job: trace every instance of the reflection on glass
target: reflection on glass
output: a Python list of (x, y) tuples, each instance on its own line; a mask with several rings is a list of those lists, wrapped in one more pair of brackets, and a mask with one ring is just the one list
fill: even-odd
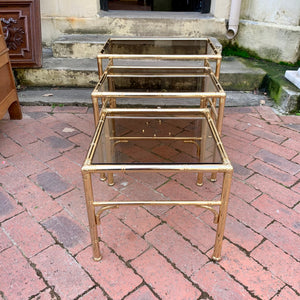
[(107, 115), (104, 124), (101, 129), (100, 136), (97, 143), (96, 150), (92, 158), (92, 164), (147, 164), (156, 163), (169, 164), (173, 163), (180, 164), (207, 164), (222, 163), (222, 159), (215, 142), (213, 135), (205, 117), (200, 113), (171, 114), (161, 113), (142, 113), (136, 112), (123, 114), (111, 113)]
[(96, 92), (102, 93), (106, 93), (110, 92), (115, 93), (121, 93), (126, 92), (135, 93), (137, 92), (150, 94), (151, 93), (202, 93), (207, 92), (214, 93), (223, 92), (213, 74), (209, 68), (139, 68), (110, 67), (102, 78), (101, 82), (97, 87)]
[(114, 54), (135, 55), (139, 54), (144, 55), (197, 55), (216, 54), (215, 47), (210, 43), (208, 39), (153, 39), (133, 39), (129, 40), (115, 39), (109, 39), (102, 50), (101, 54)]

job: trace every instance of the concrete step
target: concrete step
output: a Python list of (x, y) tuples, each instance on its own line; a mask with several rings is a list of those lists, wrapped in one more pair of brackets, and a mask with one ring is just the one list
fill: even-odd
[[(94, 88), (27, 88), (18, 92), (20, 103), (23, 105), (41, 105), (64, 106), (92, 106), (91, 94)], [(260, 93), (237, 91), (226, 91), (226, 107), (247, 106), (255, 106), (264, 104), (265, 105), (272, 106), (273, 103), (268, 96)], [(170, 104), (170, 100), (160, 99), (152, 100), (154, 99), (144, 99), (142, 103), (150, 107), (158, 105), (162, 107), (171, 105), (172, 106), (178, 105), (183, 106), (198, 106), (200, 102), (196, 99), (190, 99), (184, 102), (180, 99), (172, 99)], [(118, 101), (118, 106), (138, 106), (141, 104), (139, 99), (123, 99), (121, 103)]]
[(78, 34), (71, 34), (69, 35), (63, 35), (53, 43), (52, 48), (53, 53), (53, 57), (70, 58), (96, 58), (97, 54), (98, 54), (105, 43), (111, 36), (107, 35), (95, 34), (88, 34), (84, 35)]
[[(23, 86), (46, 87), (94, 87), (99, 78), (98, 76), (97, 63), (96, 59), (86, 58), (69, 58), (53, 57), (51, 51), (45, 51), (43, 58), (43, 67), (39, 69), (15, 69), (15, 73), (18, 84)], [(257, 89), (261, 84), (266, 74), (266, 72), (259, 68), (253, 67), (248, 67), (241, 59), (233, 57), (223, 58), (221, 66), (220, 82), (225, 90), (229, 90), (252, 91)], [(169, 64), (169, 62), (155, 61), (128, 61), (122, 60), (119, 64), (132, 65), (137, 63), (140, 65), (148, 65), (159, 64), (160, 66)], [(195, 62), (190, 62), (191, 66), (195, 66)], [(185, 65), (186, 63), (178, 62), (179, 65)]]

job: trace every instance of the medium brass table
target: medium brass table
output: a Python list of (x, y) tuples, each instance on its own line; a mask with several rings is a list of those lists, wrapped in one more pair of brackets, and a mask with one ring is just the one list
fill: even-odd
[[(122, 205), (128, 206), (137, 205), (185, 205), (202, 207), (212, 212), (214, 216), (214, 221), (217, 225), (214, 249), (212, 259), (217, 260), (221, 259), (221, 250), (233, 169), (223, 146), (209, 109), (192, 108), (179, 110), (170, 108), (131, 108), (121, 109), (108, 107), (107, 99), (103, 104), (96, 130), (82, 168), (82, 172), (93, 252), (93, 256), (96, 261), (101, 259), (97, 226), (100, 222), (101, 214), (108, 209), (116, 208)], [(138, 201), (104, 201), (94, 197), (93, 191), (92, 174), (107, 173), (109, 186), (114, 184), (113, 173), (150, 172), (195, 172), (195, 181), (206, 172), (215, 172), (223, 175), (222, 188), (220, 199), (205, 200), (184, 200), (176, 201), (172, 200), (158, 201), (154, 199), (142, 199)], [(172, 154), (166, 158), (165, 153), (160, 153), (159, 149), (167, 149), (173, 149)], [(139, 149), (144, 152), (148, 151), (151, 155), (136, 155)], [(155, 147), (156, 151), (151, 151)]]
[(112, 107), (117, 107), (117, 105), (122, 105), (122, 101), (130, 99), (135, 99), (140, 106), (156, 106), (179, 107), (186, 107), (187, 101), (195, 101), (189, 105), (203, 108), (209, 107), (211, 111), (211, 115), (216, 122), (217, 131), (221, 134), (226, 94), (212, 71), (209, 67), (137, 67), (112, 66), (107, 68), (93, 91), (91, 95), (93, 104), (95, 124), (97, 125), (99, 120), (99, 104), (108, 98)]
[(158, 66), (163, 64), (163, 61), (169, 65), (184, 65), (186, 68), (190, 62), (196, 61), (198, 68), (200, 63), (204, 66), (214, 68), (216, 77), (219, 78), (222, 57), (221, 52), (213, 43), (210, 38), (148, 38), (144, 37), (140, 38), (109, 38), (97, 56), (99, 76), (101, 77), (104, 71), (103, 60), (108, 60), (108, 66), (119, 65), (126, 60), (130, 62), (129, 65), (145, 64), (147, 61), (151, 61), (152, 66), (155, 62)]

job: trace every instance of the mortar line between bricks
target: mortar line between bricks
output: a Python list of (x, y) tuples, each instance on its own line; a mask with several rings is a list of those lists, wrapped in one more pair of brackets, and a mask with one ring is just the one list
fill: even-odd
[(145, 240), (147, 240), (145, 238), (146, 234), (149, 234), (150, 233), (160, 226), (163, 225), (163, 221), (160, 219), (159, 218), (160, 222), (160, 223), (155, 226), (143, 234), (141, 237), (142, 238)]
[[(68, 207), (64, 207), (63, 205), (62, 209), (56, 212), (52, 215), (47, 218), (37, 222), (43, 226), (41, 223), (41, 222), (45, 222), (45, 221), (58, 215), (62, 212), (66, 212), (66, 213), (71, 219), (76, 221), (77, 222), (84, 228), (87, 233), (89, 233), (89, 227), (85, 225), (82, 221), (76, 218), (77, 217), (73, 215), (72, 212), (69, 211)], [(69, 192), (71, 192), (70, 190)], [(56, 201), (55, 199), (54, 201)], [(76, 187), (75, 188), (76, 190)]]
[[(240, 220), (235, 217), (235, 216), (230, 213), (227, 214), (236, 220), (240, 223), (242, 224), (256, 233), (260, 235), (261, 235), (261, 233), (255, 230), (255, 229), (248, 225), (244, 223)], [(273, 217), (270, 216), (259, 210), (250, 203), (247, 203), (258, 212), (266, 216), (271, 218), (272, 220), (263, 228), (265, 229), (269, 226), (271, 225), (274, 220)], [(243, 201), (243, 199), (240, 199), (239, 197), (239, 199)]]
[[(103, 293), (108, 299), (109, 300), (113, 300), (106, 291), (99, 283), (95, 281), (91, 274), (77, 261), (76, 257), (72, 256), (74, 259), (78, 264), (81, 268), (88, 276), (95, 285), (87, 291), (86, 291), (81, 295), (77, 296), (74, 300), (76, 299), (80, 299), (78, 297), (88, 293), (88, 292), (97, 287), (101, 288), (100, 289)], [(89, 244), (85, 249), (90, 246)], [(78, 255), (81, 251), (76, 254)], [(96, 263), (98, 262), (93, 262)]]
[[(254, 251), (265, 242), (268, 241), (270, 242), (267, 238), (263, 236), (263, 238), (252, 250), (245, 252), (250, 257), (256, 261), (254, 257), (251, 256), (252, 252)], [(261, 265), (262, 265), (263, 268), (265, 268), (258, 260), (257, 262)], [(237, 247), (239, 246), (237, 245), (236, 245)], [(228, 240), (230, 241), (229, 238)]]
[(154, 189), (156, 191), (160, 188), (165, 185), (172, 180), (172, 177), (173, 175), (169, 177), (165, 177), (167, 180), (163, 183), (158, 186)]
[(249, 290), (248, 286), (245, 285), (236, 279), (236, 277), (228, 272), (222, 265), (217, 262), (213, 262), (213, 263), (218, 264), (219, 267), (230, 277), (236, 282), (242, 286), (251, 296), (259, 300), (263, 300), (258, 296), (256, 295), (250, 290)]
[[(295, 202), (295, 205), (290, 208), (293, 209), (299, 204), (300, 206), (300, 202), (299, 200), (296, 204)], [(289, 207), (288, 206), (288, 208), (289, 208)]]
[(85, 291), (79, 295), (78, 295), (72, 300), (77, 300), (81, 298), (83, 296), (89, 293), (89, 292), (99, 286), (95, 285), (97, 284), (94, 285), (90, 288), (89, 288)]
[[(227, 214), (243, 225), (247, 228), (256, 233), (257, 234), (261, 235), (261, 233), (257, 231), (252, 227), (244, 223), (236, 217), (230, 213)], [(277, 221), (275, 220), (271, 217), (262, 212), (258, 211), (261, 213), (271, 218), (272, 220), (266, 225), (265, 226), (263, 229), (263, 230), (265, 229), (273, 223), (273, 221)], [(253, 205), (252, 207), (254, 208)]]
[[(207, 293), (205, 294), (209, 295), (208, 293), (203, 291), (198, 284), (197, 284), (188, 277), (188, 275), (187, 275), (178, 268), (174, 262), (173, 262), (161, 252), (156, 247), (152, 245), (153, 248), (156, 249), (156, 250), (172, 267), (180, 273), (181, 273), (184, 278), (189, 282), (197, 289), (201, 292), (201, 297), (203, 293)], [(211, 261), (208, 261), (208, 262), (204, 264), (204, 266), (206, 265)]]
[(2, 299), (7, 300), (7, 299), (4, 294), (4, 292), (0, 290), (0, 297), (1, 295)]
[[(9, 139), (15, 143), (23, 149), (25, 148), (18, 142), (11, 137), (5, 133), (3, 133), (4, 137), (8, 138)], [(5, 156), (1, 154), (3, 157), (3, 158), (8, 159), (13, 156), (16, 154), (13, 154), (9, 156)]]
[[(54, 197), (51, 195), (47, 193), (49, 192), (45, 191), (52, 199), (56, 201), (56, 199), (57, 199), (62, 196), (66, 195), (67, 193), (71, 192), (76, 189), (76, 186), (73, 186), (73, 188), (64, 192), (58, 196), (56, 197)], [(62, 178), (64, 178), (63, 176)]]
[[(61, 299), (61, 297), (56, 293), (52, 287), (44, 277), (41, 271), (37, 268), (36, 269), (36, 264), (32, 262), (30, 258), (26, 257), (22, 250), (14, 243), (14, 244), (18, 250), (28, 263), (33, 270), (34, 270), (37, 276), (41, 279), (42, 279), (48, 289), (49, 287), (50, 289), (57, 298), (57, 299)], [(35, 296), (41, 293), (45, 288), (41, 290), (36, 294), (29, 296)], [(44, 250), (49, 248), (52, 244), (41, 251), (39, 253), (43, 252)], [(33, 257), (38, 254), (38, 253), (33, 256), (31, 257)]]
[[(203, 291), (192, 281), (180, 270), (176, 267), (174, 263), (173, 263), (168, 259), (155, 247), (151, 244), (145, 239), (143, 238), (144, 239), (148, 246), (147, 248), (134, 258), (130, 260), (127, 261), (112, 248), (106, 243), (104, 242), (106, 241), (101, 240), (110, 250), (113, 253), (128, 267), (133, 270), (135, 274), (142, 278), (143, 282), (149, 287), (147, 283), (146, 283), (144, 279), (135, 269), (131, 264), (131, 260), (132, 261), (143, 255), (145, 253), (150, 249), (152, 248), (156, 249), (159, 254), (166, 259), (168, 263), (170, 263), (172, 267), (181, 273), (185, 279), (186, 279), (195, 287), (201, 292), (201, 296), (203, 293)], [(164, 221), (162, 219), (160, 224), (165, 223), (167, 223)], [(196, 247), (192, 245), (194, 247), (198, 249), (201, 253), (205, 255), (205, 254)], [(131, 230), (132, 230), (130, 227), (128, 228)], [(157, 297), (160, 299), (161, 299), (161, 297)], [(156, 293), (153, 294), (157, 295)], [(125, 223), (124, 225), (126, 225), (128, 227)], [(152, 287), (151, 290), (152, 292)]]
[(36, 294), (32, 295), (28, 298), (28, 300), (33, 299), (37, 296), (45, 291), (50, 287), (46, 286), (45, 288), (40, 291)]
[[(300, 296), (300, 294), (294, 287), (289, 284), (285, 282), (270, 270), (266, 267), (260, 263), (260, 262), (250, 255), (249, 257), (252, 259), (261, 266), (262, 266), (263, 269), (269, 272), (276, 278), (285, 284), (284, 285), (271, 299), (273, 299), (277, 294), (279, 295), (281, 290), (286, 286), (287, 286), (293, 290), (296, 294)], [(264, 237), (263, 241), (267, 241), (269, 242), (275, 247), (282, 251), (286, 254), (290, 256), (289, 254), (285, 252), (280, 248), (276, 245), (272, 243), (272, 242), (265, 238)], [(258, 247), (255, 247), (251, 252), (255, 250)], [(258, 246), (262, 244), (261, 242)]]
[(281, 291), (286, 287), (289, 285), (286, 284), (284, 285), (283, 286), (283, 287), (278, 290), (276, 294), (272, 297), (269, 299), (271, 300), (275, 298), (275, 297), (280, 295)]
[[(176, 181), (179, 185), (192, 192), (198, 196), (202, 197), (201, 196), (200, 191), (198, 192), (199, 191), (195, 191), (191, 188), (186, 186), (182, 183), (181, 184), (178, 180), (174, 179), (170, 179)], [(219, 193), (212, 199), (210, 200), (213, 201), (217, 198), (220, 198), (221, 194), (221, 192)], [(207, 179), (207, 181), (211, 182), (211, 181)]]
[[(290, 189), (294, 187), (295, 186), (300, 183), (300, 179), (298, 180), (294, 183), (294, 184), (289, 187)], [(297, 174), (300, 172), (297, 173), (294, 175), (293, 176), (299, 175)], [(296, 192), (295, 192), (295, 193), (299, 194)], [(300, 198), (300, 195), (299, 196)]]
[[(285, 253), (286, 254), (291, 257), (298, 262), (300, 262), (299, 259), (295, 258), (294, 256), (278, 246), (271, 241), (272, 240), (266, 239), (270, 242), (275, 246)], [(278, 223), (283, 227), (288, 230), (291, 231), (289, 228), (281, 224), (281, 223), (274, 219), (266, 228), (273, 224), (277, 222)], [(295, 233), (292, 231), (292, 232), (298, 236), (300, 235), (296, 233)]]
[[(26, 211), (27, 212), (26, 208), (23, 209), (25, 210), (23, 210), (20, 212), (19, 212), (12, 216), (7, 218), (0, 222), (0, 227), (2, 227), (2, 223), (3, 223), (17, 216), (18, 216)], [(24, 207), (20, 204), (17, 205), (21, 205), (19, 206)]]
[[(257, 172), (254, 172), (252, 175), (247, 178), (247, 180), (256, 175), (261, 176), (259, 177), (264, 177), (271, 181), (275, 184), (279, 185), (284, 188), (288, 190), (291, 190), (290, 187), (286, 186), (283, 184), (279, 182), (275, 181), (272, 179), (264, 175)], [(252, 187), (256, 190), (271, 197), (273, 200), (273, 197), (269, 194), (265, 192), (263, 192), (259, 189), (254, 188), (253, 186), (248, 184), (248, 185)], [(277, 200), (278, 201), (283, 204), (285, 204), (281, 201)], [(299, 180), (296, 181), (299, 182)], [(296, 193), (298, 194), (299, 193), (295, 192)]]
[[(131, 261), (139, 257), (149, 250), (150, 248), (150, 246), (147, 247), (147, 248), (134, 258), (129, 261), (129, 260), (127, 261), (112, 248), (104, 241), (100, 238), (100, 241), (104, 243), (107, 248), (115, 255), (116, 255), (119, 260), (127, 267), (133, 271), (135, 275), (139, 276), (142, 280), (142, 284), (144, 281), (147, 286), (148, 286), (145, 281), (143, 277), (131, 266), (130, 261)], [(152, 292), (152, 287), (151, 290)], [(160, 300), (160, 297), (159, 298)]]
[[(205, 253), (208, 253), (213, 247), (213, 246), (209, 248), (206, 252), (201, 251), (197, 246), (198, 245), (195, 245), (187, 238), (180, 232), (178, 231), (173, 227), (169, 225), (166, 221), (162, 220), (162, 224), (165, 224), (172, 230), (181, 237), (187, 242), (194, 248), (204, 255), (206, 255), (210, 260), (211, 258)], [(202, 219), (201, 222), (203, 223)], [(211, 228), (215, 231), (212, 227)], [(190, 210), (189, 212), (191, 213)]]
[(162, 300), (162, 299), (152, 288), (152, 287), (145, 282), (144, 278), (142, 278), (142, 281), (140, 285), (139, 285), (127, 294), (120, 299), (123, 300), (127, 297), (132, 294), (140, 288), (144, 286), (147, 286), (154, 295), (160, 300)]
[[(271, 162), (264, 161), (263, 159), (259, 158), (257, 158), (255, 157), (254, 161), (258, 161), (263, 163), (264, 164), (268, 164), (268, 166), (270, 166), (284, 173), (290, 175), (288, 176), (296, 177), (296, 176), (299, 172), (299, 171), (295, 174), (289, 173), (284, 170), (280, 169), (280, 166), (277, 165)], [(292, 187), (298, 182), (300, 181), (300, 180), (297, 180), (296, 183), (295, 183), (290, 186), (286, 187), (288, 188), (291, 188)], [(259, 174), (263, 176), (262, 174), (258, 173)], [(250, 163), (247, 164), (247, 165), (248, 166)], [(265, 176), (266, 177), (268, 178), (270, 177)]]
[[(144, 236), (141, 236), (137, 233), (128, 225), (118, 218), (118, 219), (121, 223), (127, 227), (132, 231), (143, 239), (145, 240), (145, 241), (149, 246), (148, 248), (136, 257), (134, 259), (135, 259), (140, 256), (144, 253), (149, 250), (150, 245), (155, 248), (154, 246), (145, 239), (145, 235), (149, 233), (159, 226), (166, 224), (169, 228), (175, 232), (191, 245), (192, 247), (196, 249), (201, 253), (207, 256), (206, 253), (210, 251), (213, 248), (207, 249), (209, 250), (205, 253), (200, 250), (197, 246), (192, 244), (191, 241), (184, 236), (179, 232), (169, 225), (166, 221), (162, 220), (159, 216), (154, 216), (157, 217), (160, 221), (161, 222), (147, 232), (142, 235)], [(106, 241), (100, 240), (103, 242), (108, 246), (105, 242)], [(141, 207), (146, 210), (147, 209), (142, 206)], [(130, 262), (133, 260), (133, 259), (130, 260), (127, 261)], [(203, 223), (204, 223), (201, 219), (200, 221)], [(113, 252), (116, 252), (113, 250), (112, 248)], [(212, 226), (211, 228), (213, 229)]]
[[(261, 211), (252, 205), (252, 201), (253, 202), (258, 199), (261, 195), (265, 195), (264, 194), (263, 192), (262, 194), (255, 198), (250, 202), (247, 202), (245, 201), (241, 198), (237, 196), (236, 197), (248, 204), (253, 208), (260, 213), (261, 213), (266, 216), (271, 218), (272, 220), (263, 228), (265, 229), (269, 226), (275, 221), (277, 222), (287, 229), (288, 229), (297, 235), (299, 235), (299, 233), (295, 232), (293, 229), (288, 227), (282, 223), (282, 222), (275, 219), (270, 215), (262, 211)], [(256, 233), (260, 235), (261, 235), (261, 233), (256, 231), (255, 229), (244, 223), (238, 219), (233, 215), (229, 213), (227, 214), (234, 218), (239, 222)], [(293, 209), (300, 201), (296, 203), (293, 207), (289, 207), (283, 203), (279, 201), (278, 202), (280, 203), (290, 210), (294, 210)], [(272, 197), (270, 196), (271, 199), (273, 199)], [(278, 200), (276, 200), (274, 199), (276, 201)]]
[[(156, 216), (156, 218), (160, 220), (160, 223), (156, 225), (152, 228), (150, 229), (142, 235), (141, 235), (132, 228), (121, 219), (117, 217), (116, 218), (125, 226), (130, 230), (140, 237), (144, 239), (144, 236), (159, 226), (163, 224), (163, 220), (159, 219), (161, 218)], [(147, 209), (143, 206), (136, 206), (139, 207), (143, 209), (149, 213)], [(108, 215), (108, 214), (106, 215), (102, 217), (104, 217)]]
[[(89, 277), (95, 285), (93, 287), (94, 289), (96, 285), (97, 286), (104, 292), (105, 296), (108, 295), (103, 289), (93, 278), (85, 268), (77, 261), (76, 257), (79, 253), (80, 252), (84, 250), (84, 249), (83, 249), (76, 254), (74, 255), (71, 254), (68, 249), (64, 247), (63, 243), (59, 242), (52, 232), (48, 231), (46, 227), (42, 224), (38, 223), (43, 227), (44, 230), (50, 234), (53, 239), (54, 239), (55, 243), (50, 245), (38, 253), (33, 256), (33, 257), (39, 254), (49, 248), (55, 245), (56, 245), (60, 246), (63, 250), (67, 252), (67, 254), (75, 260), (80, 267)], [(91, 246), (89, 245), (91, 244), (87, 245), (85, 249), (88, 247)], [(108, 300), (112, 299), (108, 297), (110, 299)], [(49, 287), (51, 287), (50, 285)], [(60, 297), (59, 298), (60, 300)]]
[[(73, 255), (68, 249), (68, 248), (65, 247), (63, 243), (59, 241), (55, 235), (51, 231), (47, 229), (45, 225), (43, 225), (41, 221), (37, 223), (54, 239), (55, 243), (51, 245), (50, 245), (46, 248), (39, 252), (40, 253), (44, 251), (44, 250), (49, 248), (53, 246), (53, 245), (57, 245), (59, 246), (67, 252), (68, 254), (69, 255), (75, 259), (75, 257), (79, 252)], [(51, 216), (51, 217), (55, 216), (61, 212), (61, 211), (65, 211), (63, 209), (62, 210), (58, 212)], [(36, 256), (37, 254), (33, 255)], [(89, 246), (88, 244), (87, 248)], [(45, 221), (44, 219), (43, 221)], [(88, 231), (87, 232), (88, 234)]]

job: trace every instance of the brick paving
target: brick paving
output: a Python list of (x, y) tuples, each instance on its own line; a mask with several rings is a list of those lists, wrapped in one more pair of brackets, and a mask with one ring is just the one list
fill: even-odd
[[(103, 214), (100, 229), (103, 260), (95, 263), (92, 258), (82, 181), (80, 170), (94, 129), (92, 110), (86, 107), (23, 106), (24, 119), (19, 121), (10, 121), (7, 115), (0, 122), (0, 298), (5, 299), (208, 299), (300, 299), (300, 218), (300, 117), (278, 115), (269, 107), (255, 107), (225, 108), (223, 142), (234, 167), (234, 174), (221, 261), (217, 263), (210, 261), (216, 228), (210, 212), (199, 208), (155, 206), (136, 207), (113, 209)], [(171, 197), (178, 200), (184, 197), (210, 199), (220, 193), (220, 182), (212, 183), (206, 179), (202, 188), (195, 185), (195, 174), (133, 174), (116, 176), (114, 187), (109, 187), (99, 180), (95, 187), (95, 196), (106, 200), (115, 199), (121, 200), (134, 199), (138, 197), (164, 199)], [(165, 150), (165, 155), (172, 155), (170, 148)]]

